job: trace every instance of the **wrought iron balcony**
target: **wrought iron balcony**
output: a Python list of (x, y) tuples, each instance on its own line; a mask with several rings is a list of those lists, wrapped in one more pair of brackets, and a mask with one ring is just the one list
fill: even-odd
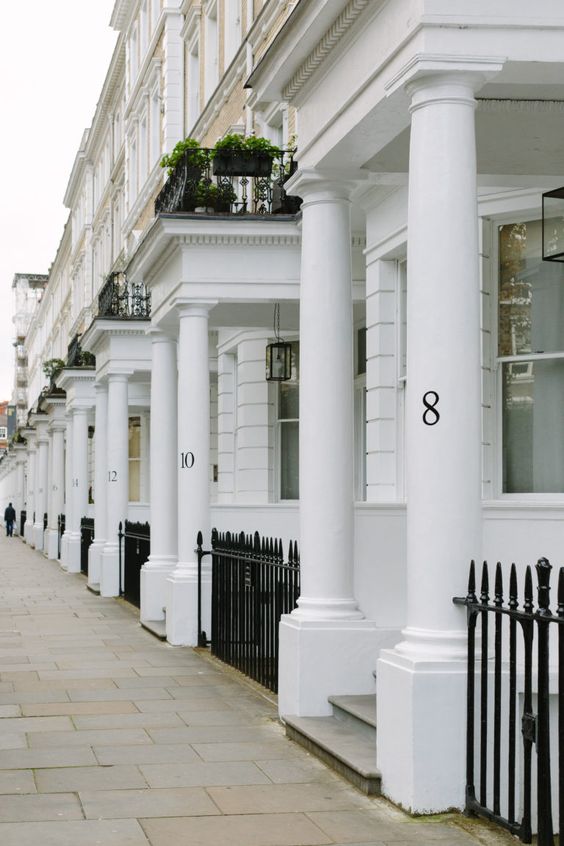
[(295, 150), (284, 150), (273, 158), (263, 153), (249, 152), (230, 155), (224, 152), (213, 157), (210, 148), (195, 148), (185, 152), (180, 162), (173, 170), (155, 201), (155, 214), (187, 212), (192, 213), (196, 212), (214, 215), (252, 215), (297, 214), (301, 205), (300, 198), (287, 195), (283, 185), (298, 168), (294, 158)]
[(107, 279), (98, 296), (98, 317), (115, 318), (130, 320), (149, 320), (151, 309), (151, 295), (143, 283), (134, 284), (128, 281), (124, 273), (114, 272)]
[(91, 367), (95, 366), (95, 357), (92, 353), (82, 350), (80, 343), (80, 334), (76, 334), (73, 338), (68, 346), (66, 367)]

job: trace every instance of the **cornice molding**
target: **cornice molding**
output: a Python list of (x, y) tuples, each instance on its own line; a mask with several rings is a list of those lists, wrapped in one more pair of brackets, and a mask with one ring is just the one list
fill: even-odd
[(369, 6), (371, 0), (351, 0), (323, 36), (310, 54), (283, 89), (284, 99), (291, 101), (313, 75), (344, 35), (352, 26), (365, 9)]
[(477, 109), (479, 112), (490, 113), (523, 113), (538, 114), (553, 113), (560, 114), (564, 113), (564, 100), (536, 100), (493, 98), (477, 98)]
[(239, 234), (235, 235), (217, 234), (192, 234), (183, 236), (178, 239), (181, 244), (188, 246), (299, 246), (302, 238), (298, 235), (253, 235)]

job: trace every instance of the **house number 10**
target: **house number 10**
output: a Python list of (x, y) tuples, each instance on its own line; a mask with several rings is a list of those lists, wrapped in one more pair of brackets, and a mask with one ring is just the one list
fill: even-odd
[(190, 469), (194, 466), (195, 460), (194, 454), (191, 452), (185, 452), (187, 453), (181, 452), (181, 469)]

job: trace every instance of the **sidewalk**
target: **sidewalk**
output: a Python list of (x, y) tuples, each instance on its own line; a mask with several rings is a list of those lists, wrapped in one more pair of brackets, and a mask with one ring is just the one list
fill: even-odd
[(2, 537), (0, 541), (0, 843), (4, 846), (148, 846), (309, 846), (339, 844), (370, 846), (428, 844), (459, 846), (515, 842), (479, 823), (471, 823), (471, 835), (459, 828), (460, 817), (423, 821), (410, 819), (384, 800), (365, 797), (284, 736), (273, 705), (238, 679), (186, 648), (174, 648), (161, 643), (139, 627), (135, 610), (116, 600), (98, 598), (87, 591), (82, 575), (68, 575), (17, 539)]

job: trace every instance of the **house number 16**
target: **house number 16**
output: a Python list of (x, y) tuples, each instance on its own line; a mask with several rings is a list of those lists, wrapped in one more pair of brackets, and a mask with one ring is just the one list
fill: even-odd
[(194, 466), (195, 460), (194, 454), (191, 452), (185, 452), (187, 453), (181, 452), (181, 469), (190, 469)]

